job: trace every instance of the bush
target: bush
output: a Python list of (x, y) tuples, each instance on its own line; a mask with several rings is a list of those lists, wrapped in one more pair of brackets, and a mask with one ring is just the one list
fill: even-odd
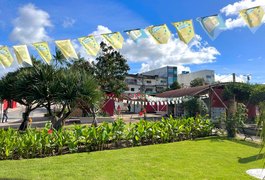
[(237, 129), (244, 126), (244, 122), (247, 120), (248, 116), (246, 106), (242, 103), (237, 103), (236, 110), (235, 114), (229, 115), (224, 114), (219, 118), (221, 124), (222, 120), (225, 124), (225, 127), (227, 132), (227, 136), (232, 138), (236, 136)]
[(209, 119), (199, 116), (195, 118), (174, 119), (173, 117), (165, 119), (164, 118), (160, 121), (149, 121), (141, 120), (137, 123), (131, 123), (127, 126), (120, 118), (111, 124), (105, 122), (97, 127), (92, 126), (92, 127), (76, 125), (74, 128), (61, 130), (57, 131), (53, 129), (49, 129), (50, 125), (49, 124), (43, 129), (32, 129), (30, 128), (26, 131), (22, 133), (10, 128), (6, 130), (0, 128), (0, 159), (13, 159), (30, 158), (51, 156), (61, 154), (88, 151), (92, 151), (108, 149), (124, 147), (144, 145), (160, 143), (165, 143), (206, 136), (210, 135), (213, 127)]

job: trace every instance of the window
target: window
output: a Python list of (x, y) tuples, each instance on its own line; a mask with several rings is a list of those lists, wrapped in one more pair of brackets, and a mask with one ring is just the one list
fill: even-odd
[(156, 90), (157, 92), (161, 92), (164, 91), (165, 88), (161, 87), (157, 87)]
[(135, 79), (125, 79), (125, 82), (128, 84), (137, 84), (137, 80)]
[(168, 83), (169, 85), (173, 84), (173, 77), (168, 77)]
[(168, 69), (168, 74), (173, 74), (173, 69), (174, 68), (170, 67)]
[(153, 89), (149, 88), (147, 88), (146, 91), (146, 93), (150, 93), (153, 92)]
[(147, 80), (146, 83), (151, 84), (151, 81), (149, 80)]
[(210, 75), (206, 75), (207, 80), (208, 79), (211, 79), (212, 76)]
[(173, 69), (173, 74), (176, 75), (177, 75), (177, 68), (175, 66)]
[(131, 91), (135, 91), (135, 88), (131, 88)]

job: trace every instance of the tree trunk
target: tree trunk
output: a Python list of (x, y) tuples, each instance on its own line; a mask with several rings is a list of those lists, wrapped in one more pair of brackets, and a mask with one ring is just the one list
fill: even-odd
[(236, 123), (234, 118), (236, 111), (236, 106), (235, 95), (233, 98), (228, 101), (228, 107), (227, 111), (226, 128), (228, 137), (235, 137), (236, 133)]
[(24, 131), (28, 128), (29, 116), (30, 112), (31, 111), (27, 110), (22, 114), (22, 122), (19, 128), (19, 131)]
[(227, 115), (230, 116), (234, 116), (236, 112), (236, 104), (235, 97), (231, 98), (233, 99), (229, 99), (228, 104)]
[(59, 120), (57, 116), (54, 117), (56, 117), (56, 121), (53, 125), (53, 128), (57, 130), (61, 129), (64, 125), (65, 123), (65, 118), (63, 119), (64, 118), (59, 118)]
[(49, 100), (46, 107), (46, 108), (49, 114), (49, 116), (53, 116), (53, 114), (51, 108), (51, 104)]
[(66, 114), (59, 118), (57, 116), (53, 116), (52, 123), (54, 129), (58, 130), (62, 128), (65, 124), (65, 122), (66, 118), (70, 115), (72, 111), (70, 109)]
[(98, 126), (98, 122), (96, 116), (95, 108), (91, 108), (92, 115), (93, 117), (92, 126), (98, 127), (96, 126)]

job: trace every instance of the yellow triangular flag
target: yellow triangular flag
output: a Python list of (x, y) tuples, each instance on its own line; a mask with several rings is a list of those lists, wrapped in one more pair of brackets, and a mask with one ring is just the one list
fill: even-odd
[(100, 49), (100, 47), (96, 40), (94, 36), (88, 36), (79, 38), (78, 39), (80, 43), (85, 49), (87, 53), (88, 54), (92, 56), (96, 56), (98, 53)]
[(37, 43), (34, 43), (33, 46), (35, 47), (39, 54), (42, 58), (47, 64), (50, 64), (51, 59), (52, 61), (52, 56), (50, 52), (50, 50), (47, 42), (41, 42)]
[(186, 20), (184, 21), (172, 23), (175, 27), (177, 30), (178, 35), (181, 41), (185, 42), (187, 45), (195, 36), (195, 34), (193, 25), (192, 20)]
[(170, 38), (171, 34), (171, 33), (166, 24), (162, 24), (164, 25), (155, 26), (151, 26), (146, 28), (147, 30), (151, 35), (156, 42), (160, 44), (166, 44)]
[(32, 61), (29, 54), (28, 49), (26, 45), (20, 45), (16, 46), (13, 46), (16, 57), (19, 64), (22, 64), (23, 61), (31, 65), (32, 65)]
[(78, 58), (74, 48), (70, 40), (59, 40), (55, 41), (55, 43), (57, 46), (59, 48), (66, 59), (71, 59), (75, 58), (76, 59)]
[(123, 44), (124, 39), (120, 33), (121, 32), (113, 32), (115, 33), (102, 34), (102, 37), (108, 41), (113, 48), (117, 49), (121, 49)]
[(0, 48), (0, 61), (3, 65), (5, 67), (10, 67), (13, 61), (13, 58), (7, 46), (3, 46), (1, 47)]
[(262, 7), (260, 6), (256, 6), (258, 7), (254, 7), (246, 9), (240, 11), (240, 16), (243, 18), (247, 25), (251, 28), (256, 27), (260, 25), (261, 25), (262, 20), (264, 15), (264, 11)]

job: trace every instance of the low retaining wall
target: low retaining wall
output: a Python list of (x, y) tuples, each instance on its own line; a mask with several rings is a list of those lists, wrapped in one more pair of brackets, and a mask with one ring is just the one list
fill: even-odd
[[(93, 117), (76, 117), (76, 119), (79, 119), (82, 124), (91, 123), (93, 122)], [(96, 118), (98, 122), (98, 123), (107, 122), (114, 122), (114, 118), (110, 117), (98, 117)]]

